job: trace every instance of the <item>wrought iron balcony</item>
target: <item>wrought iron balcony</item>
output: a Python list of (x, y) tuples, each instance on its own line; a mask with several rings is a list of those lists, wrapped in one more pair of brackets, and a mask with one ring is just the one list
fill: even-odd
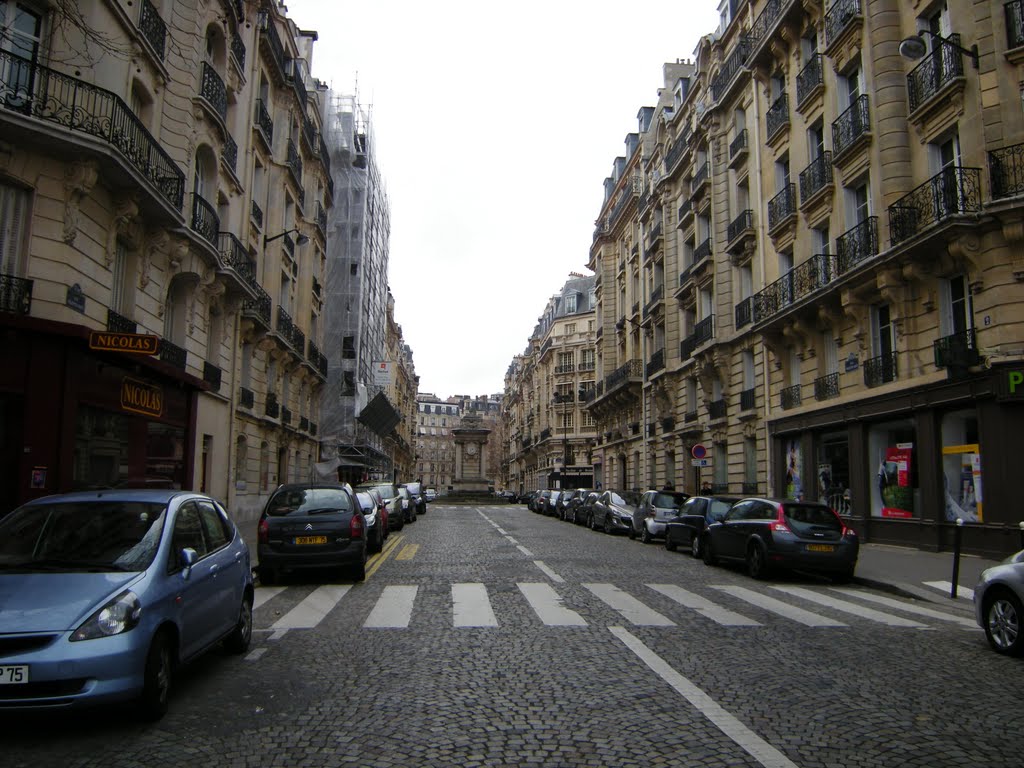
[(747, 209), (729, 224), (727, 230), (727, 242), (731, 245), (746, 232), (752, 232), (754, 227), (753, 218), (753, 210)]
[(694, 249), (693, 256), (693, 263), (696, 264), (709, 257), (712, 255), (712, 241), (710, 236)]
[(735, 305), (735, 325), (736, 329), (744, 327), (752, 322), (752, 297), (747, 297), (739, 303)]
[(801, 385), (797, 384), (781, 390), (780, 397), (781, 406), (783, 410), (786, 410), (801, 406), (802, 401), (801, 390)]
[(273, 147), (273, 122), (265, 102), (261, 99), (257, 99), (256, 103), (254, 123), (262, 135), (268, 147)]
[(684, 362), (692, 358), (693, 353), (697, 345), (695, 334), (692, 334), (680, 342), (680, 359)]
[(709, 179), (709, 163), (705, 161), (696, 171), (691, 181), (691, 194), (696, 194)]
[(251, 204), (251, 217), (262, 230), (264, 220), (262, 208), (261, 208), (254, 199)]
[(578, 370), (582, 372), (593, 371), (596, 369), (596, 364), (594, 360), (585, 360), (578, 364)]
[(322, 234), (326, 235), (327, 223), (327, 214), (321, 202), (318, 200), (316, 204), (315, 221), (317, 226)]
[(722, 67), (716, 75), (711, 84), (712, 97), (716, 102), (721, 100), (729, 91), (729, 87), (733, 82), (737, 75), (744, 67), (750, 52), (750, 44), (746, 36), (742, 36), (725, 61)]
[(742, 411), (748, 411), (753, 410), (756, 406), (756, 388), (750, 388), (741, 391), (740, 396), (740, 406)]
[(766, 132), (767, 140), (770, 141), (780, 132), (790, 124), (788, 97), (786, 93), (782, 93), (774, 102), (768, 110), (766, 117)]
[(237, 156), (238, 152), (237, 143), (231, 135), (226, 133), (222, 153), (222, 157), (226, 165), (233, 173), (237, 173)]
[(253, 299), (245, 299), (242, 304), (242, 309), (244, 314), (254, 317), (260, 320), (265, 329), (270, 329), (271, 323), (272, 299), (262, 286), (254, 283), (253, 288), (257, 294), (257, 298)]
[(783, 0), (768, 0), (761, 12), (752, 23), (749, 32), (749, 37), (753, 46), (757, 47), (769, 37), (770, 32), (774, 29), (775, 25), (782, 13)]
[(801, 199), (805, 205), (820, 192), (832, 187), (833, 183), (832, 160), (832, 152), (824, 151), (810, 163), (799, 175), (800, 193)]
[(893, 352), (866, 360), (864, 364), (864, 382), (866, 386), (871, 387), (896, 380), (897, 376), (897, 353)]
[(554, 369), (554, 374), (567, 374), (575, 372), (575, 365), (570, 363), (571, 364), (560, 365), (556, 365)]
[(834, 0), (825, 15), (825, 37), (826, 45), (832, 45), (852, 23), (854, 19), (861, 17), (860, 0)]
[(680, 134), (675, 140), (666, 154), (665, 161), (665, 168), (667, 173), (671, 174), (678, 165), (680, 161), (686, 154), (688, 147), (688, 137)]
[(698, 347), (699, 346), (712, 340), (714, 336), (714, 316), (710, 315), (695, 323), (693, 336)]
[(292, 414), (291, 410), (287, 408), (282, 406), (280, 411), (281, 419), (282, 424), (286, 425), (290, 425), (292, 420)]
[(224, 82), (220, 75), (209, 63), (202, 61), (200, 96), (207, 101), (222, 121), (226, 121), (227, 111), (227, 95)]
[(160, 340), (159, 349), (159, 359), (178, 369), (182, 370), (186, 369), (187, 353), (185, 349), (165, 338)]
[(837, 268), (840, 275), (844, 274), (860, 263), (878, 254), (878, 217), (869, 217), (836, 238), (837, 256)]
[(928, 100), (939, 93), (946, 85), (963, 76), (963, 54), (955, 47), (960, 45), (960, 35), (955, 33), (948, 36), (948, 41), (932, 37), (932, 49), (925, 57), (907, 76), (907, 81), (910, 111), (912, 113)]
[(815, 53), (809, 57), (807, 62), (797, 77), (796, 83), (797, 101), (798, 109), (814, 93), (824, 85), (822, 60), (821, 54)]
[(981, 205), (980, 169), (949, 166), (889, 207), (890, 234), (893, 245), (912, 237), (930, 225), (938, 223), (954, 215), (980, 212)]
[(661, 349), (654, 352), (647, 364), (646, 369), (646, 377), (648, 378), (665, 368), (665, 360), (664, 349)]
[(838, 162), (846, 152), (853, 149), (859, 141), (867, 136), (870, 130), (868, 96), (863, 94), (832, 123), (834, 161)]
[(753, 296), (753, 314), (755, 322), (761, 322), (780, 312), (793, 303), (793, 269)]
[(308, 417), (302, 416), (299, 420), (299, 431), (308, 431), (310, 423)]
[(658, 284), (652, 289), (649, 301), (649, 305), (654, 305), (661, 301), (664, 295), (664, 284)]
[(230, 49), (240, 69), (245, 70), (246, 52), (245, 44), (237, 31), (232, 33), (230, 45)]
[(934, 360), (937, 368), (966, 368), (980, 364), (981, 358), (976, 343), (975, 330), (971, 328), (959, 333), (937, 339), (933, 344)]
[(691, 198), (688, 198), (682, 202), (677, 214), (680, 227), (693, 211)]
[[(1024, 193), (1024, 143), (990, 151), (988, 155), (992, 193), (993, 199), (998, 199), (1016, 196)], [(1024, 0), (1019, 1), (1024, 5)]]
[(839, 396), (840, 392), (839, 374), (836, 372), (815, 379), (814, 384), (814, 395), (816, 400), (821, 401)]
[(217, 246), (218, 234), (220, 224), (219, 217), (215, 210), (210, 204), (197, 194), (193, 194), (193, 199), (191, 229), (215, 247)]
[(294, 259), (295, 246), (295, 242), (292, 238), (290, 234), (284, 234), (282, 237), (282, 245), (291, 257)]
[(276, 329), (278, 333), (290, 342), (292, 336), (294, 325), (293, 321), (289, 313), (283, 307), (279, 305), (276, 325)]
[(239, 405), (242, 407), (251, 409), (254, 405), (254, 392), (246, 387), (241, 387), (239, 393)]
[(795, 267), (792, 271), (793, 300), (795, 301), (815, 292), (829, 284), (837, 276), (836, 267), (836, 258), (828, 254), (816, 254)]
[(137, 323), (122, 315), (112, 309), (108, 308), (107, 315), (106, 330), (117, 333), (128, 333), (132, 334), (137, 333)]
[(293, 347), (301, 353), (305, 348), (306, 339), (305, 334), (297, 324), (295, 324), (292, 329), (291, 342)]
[(769, 233), (774, 232), (793, 219), (797, 215), (796, 194), (796, 184), (790, 183), (785, 185), (783, 189), (770, 200), (767, 207), (768, 217), (768, 227)]
[(306, 357), (315, 366), (319, 359), (320, 353), (319, 347), (316, 344), (312, 338), (309, 338)]
[(317, 136), (315, 125), (307, 116), (303, 116), (302, 131), (302, 137), (306, 144), (308, 152), (311, 156), (315, 156), (317, 151), (317, 144), (316, 140)]
[(140, 12), (138, 24), (139, 29), (143, 36), (152, 47), (162, 61), (165, 57), (167, 30), (166, 25), (153, 4), (148, 0), (142, 0), (140, 7)]
[(627, 384), (631, 381), (641, 381), (643, 374), (643, 368), (640, 360), (630, 360), (610, 374), (605, 380), (605, 389), (609, 393), (618, 388)]
[(0, 109), (6, 109), (34, 118), (53, 123), (73, 132), (87, 134), (110, 145), (178, 211), (182, 209), (185, 175), (123, 100), (116, 94), (5, 51), (0, 51)]
[(290, 170), (297, 184), (301, 187), (302, 181), (302, 161), (297, 148), (293, 140), (289, 137), (286, 147), (286, 163)]
[(697, 421), (698, 417), (698, 413), (695, 409), (684, 412), (684, 424), (691, 424)]
[(210, 385), (210, 390), (214, 392), (219, 392), (222, 381), (222, 369), (209, 361), (204, 361), (203, 380)]
[(280, 407), (276, 394), (271, 392), (266, 395), (265, 407), (264, 411), (266, 416), (273, 418), (278, 418), (280, 411)]
[(748, 130), (744, 128), (737, 134), (730, 144), (730, 153), (729, 151), (730, 162), (736, 160), (739, 156), (747, 151), (749, 144), (748, 135)]
[(727, 403), (725, 399), (720, 399), (709, 402), (708, 405), (709, 418), (713, 420), (724, 419), (727, 414)]
[(271, 14), (267, 11), (261, 11), (258, 18), (258, 25), (266, 46), (261, 46), (261, 50), (268, 51), (278, 70), (277, 74), (280, 79), (285, 77), (287, 64), (290, 60), (286, 55), (284, 47), (274, 24)]
[(256, 286), (255, 262), (239, 239), (233, 234), (229, 232), (220, 232), (218, 236), (218, 248), (223, 264), (236, 272), (250, 285)]

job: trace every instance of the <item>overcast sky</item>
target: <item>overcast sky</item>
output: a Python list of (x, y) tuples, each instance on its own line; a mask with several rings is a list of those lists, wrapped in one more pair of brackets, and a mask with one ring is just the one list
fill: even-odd
[(625, 134), (637, 131), (637, 110), (656, 104), (665, 62), (691, 58), (700, 37), (717, 26), (716, 0), (525, 0), (502, 4), (465, 0), (341, 0), (290, 0), (287, 11), (301, 28), (317, 30), (312, 74), (339, 92), (354, 92), (371, 111), (376, 155), (391, 202), (390, 286), (396, 302), (395, 315), (413, 352), (420, 390), (442, 396), (491, 394), (503, 391), (505, 373), (514, 355), (522, 352), (546, 303), (574, 270), (584, 274), (603, 195), (603, 180), (611, 174), (615, 157), (624, 154)]

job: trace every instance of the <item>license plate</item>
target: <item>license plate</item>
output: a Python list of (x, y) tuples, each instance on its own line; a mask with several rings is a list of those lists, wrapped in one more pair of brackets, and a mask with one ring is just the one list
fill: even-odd
[(17, 684), (25, 684), (29, 682), (29, 665), (5, 665), (0, 667), (0, 685)]
[(294, 543), (297, 545), (308, 545), (327, 544), (327, 536), (302, 536), (294, 538)]
[(807, 544), (807, 550), (811, 551), (820, 552), (833, 552), (835, 548), (833, 545), (821, 544)]

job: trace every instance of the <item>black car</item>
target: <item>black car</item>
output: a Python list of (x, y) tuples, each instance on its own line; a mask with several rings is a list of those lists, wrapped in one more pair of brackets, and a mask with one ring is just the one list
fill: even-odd
[(385, 535), (384, 519), (386, 515), (384, 508), (384, 503), (380, 495), (370, 490), (356, 492), (356, 497), (362, 510), (366, 524), (366, 539), (369, 553), (376, 553), (382, 551)]
[(552, 497), (553, 505), (553, 512), (554, 516), (561, 520), (566, 520), (569, 507), (569, 501), (573, 493), (573, 490), (562, 490), (553, 492)]
[(633, 518), (640, 501), (640, 494), (634, 491), (605, 490), (593, 504), (592, 511), (588, 519), (588, 526), (593, 530), (601, 530), (607, 533), (629, 533), (633, 528)]
[(408, 490), (415, 506), (415, 515), (425, 515), (427, 508), (427, 503), (425, 495), (425, 490), (422, 483), (418, 482), (403, 483), (399, 486)]
[(674, 551), (680, 546), (688, 547), (693, 557), (700, 557), (702, 553), (702, 538), (704, 531), (709, 524), (722, 519), (738, 498), (726, 496), (693, 496), (685, 501), (678, 514), (666, 522), (665, 543), (666, 550)]
[(393, 530), (401, 530), (404, 526), (406, 516), (402, 509), (402, 497), (395, 485), (384, 483), (365, 483), (357, 485), (354, 489), (357, 493), (361, 491), (376, 491), (383, 499), (387, 512), (387, 524), (388, 530), (384, 535)]
[(593, 492), (593, 489), (587, 488), (576, 488), (572, 493), (566, 505), (566, 512), (562, 519), (564, 519), (580, 525), (583, 521), (581, 515), (584, 503), (588, 495)]
[(600, 497), (601, 493), (597, 490), (588, 492), (583, 499), (575, 509), (573, 521), (578, 525), (589, 525), (592, 517), (594, 504)]
[(551, 511), (552, 497), (555, 491), (545, 489), (540, 491), (531, 503), (530, 509), (541, 514), (550, 515)]
[(274, 583), (282, 572), (306, 569), (345, 568), (358, 582), (364, 578), (367, 555), (366, 522), (353, 490), (348, 484), (288, 484), (278, 487), (268, 500), (258, 522), (257, 548), (260, 579), (264, 585)]

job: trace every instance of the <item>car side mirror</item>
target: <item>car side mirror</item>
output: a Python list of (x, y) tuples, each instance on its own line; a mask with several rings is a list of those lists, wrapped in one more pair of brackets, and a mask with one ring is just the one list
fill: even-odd
[(188, 578), (191, 569), (198, 559), (198, 555), (195, 549), (187, 547), (180, 550), (178, 558), (179, 565), (182, 567), (184, 577)]

